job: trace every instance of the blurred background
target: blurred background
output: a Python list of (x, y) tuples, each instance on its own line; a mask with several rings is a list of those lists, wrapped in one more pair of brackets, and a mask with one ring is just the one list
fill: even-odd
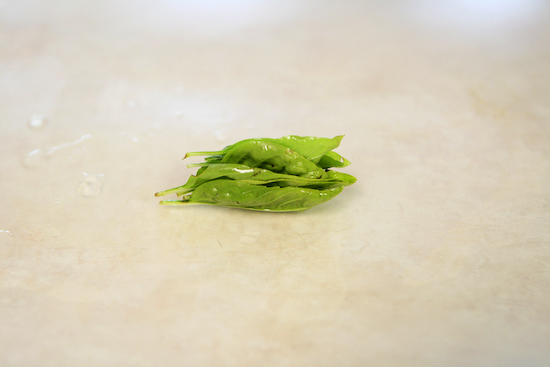
[[(546, 366), (550, 361), (550, 295), (550, 102), (550, 3), (543, 0), (354, 1), (184, 0), (132, 1), (0, 0), (0, 366), (367, 366), (488, 366)], [(193, 172), (180, 160), (188, 151), (217, 150), (244, 138), (291, 135), (345, 136), (338, 151), (353, 163), (343, 170), (359, 180), (332, 201), (305, 213), (272, 215), (220, 208), (168, 208), (157, 205), (156, 191), (182, 185)]]

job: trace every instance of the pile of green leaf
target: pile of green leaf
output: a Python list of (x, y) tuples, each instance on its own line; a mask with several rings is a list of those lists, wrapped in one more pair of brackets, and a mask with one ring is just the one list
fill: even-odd
[(191, 164), (187, 167), (200, 167), (196, 175), (192, 175), (185, 185), (156, 193), (156, 197), (175, 193), (181, 200), (162, 200), (159, 204), (168, 205), (207, 204), (255, 210), (279, 212), (290, 211), (303, 211), (332, 199), (342, 191), (343, 187), (354, 183), (356, 178), (348, 174), (333, 171), (330, 169), (348, 166), (350, 162), (332, 150), (338, 147), (343, 136), (337, 136), (333, 138), (305, 137), (290, 135), (277, 139), (262, 138), (258, 139), (246, 139), (226, 147), (220, 151), (208, 151), (187, 153), (184, 158), (196, 156), (206, 156), (204, 163)]

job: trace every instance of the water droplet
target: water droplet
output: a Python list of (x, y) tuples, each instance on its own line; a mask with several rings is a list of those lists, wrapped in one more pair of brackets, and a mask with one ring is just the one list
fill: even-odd
[(135, 137), (130, 140), (135, 143), (139, 142), (139, 139)]
[(127, 107), (131, 108), (135, 108), (137, 104), (135, 103), (137, 102), (131, 101), (127, 101), (126, 104)]
[(90, 134), (86, 134), (84, 135), (78, 139), (72, 142), (62, 144), (55, 146), (51, 148), (47, 151), (47, 154), (50, 155), (54, 153), (59, 150), (65, 149), (70, 147), (78, 145), (89, 139), (93, 138)]
[(0, 258), (7, 258), (11, 257), (15, 253), (15, 249), (17, 244), (17, 241), (13, 233), (7, 230), (0, 230)]
[(99, 195), (101, 192), (103, 184), (104, 174), (99, 174), (95, 175), (83, 173), (83, 181), (80, 185), (78, 189), (78, 194), (85, 197), (91, 197)]
[(29, 122), (29, 125), (31, 128), (38, 129), (42, 128), (45, 125), (46, 121), (45, 115), (40, 114), (36, 114), (32, 116)]
[(37, 149), (27, 154), (22, 160), (23, 165), (27, 167), (37, 167), (41, 165), (46, 162), (48, 156), (52, 155), (58, 151), (74, 146), (78, 145), (82, 143), (87, 140), (93, 137), (89, 134), (85, 134), (80, 138), (72, 142), (67, 143), (55, 146), (46, 150), (44, 149)]
[(177, 118), (181, 118), (183, 116), (183, 112), (181, 111), (177, 111), (174, 116)]
[(42, 149), (37, 149), (29, 153), (23, 158), (22, 162), (24, 166), (33, 168), (41, 165), (46, 162), (47, 156), (46, 152)]

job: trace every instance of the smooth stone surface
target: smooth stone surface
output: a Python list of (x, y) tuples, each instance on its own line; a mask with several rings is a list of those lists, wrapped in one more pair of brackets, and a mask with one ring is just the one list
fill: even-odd
[[(30, 1), (0, 1), (0, 361), (1, 366), (497, 366), (549, 366), (550, 360), (550, 5), (536, 0), (480, 1), (230, 1)], [(287, 135), (345, 136), (338, 152), (353, 162), (343, 170), (356, 176), (359, 181), (328, 203), (302, 213), (269, 214), (202, 206), (183, 208), (158, 206), (154, 192), (183, 184), (192, 172), (181, 159), (187, 151), (218, 149), (243, 138)]]

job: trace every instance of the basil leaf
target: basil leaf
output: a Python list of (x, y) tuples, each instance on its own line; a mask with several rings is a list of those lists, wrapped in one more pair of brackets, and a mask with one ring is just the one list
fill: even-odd
[(220, 179), (207, 182), (197, 187), (191, 195), (178, 202), (170, 201), (161, 202), (161, 204), (181, 205), (190, 204), (206, 204), (230, 207), (235, 207), (254, 210), (278, 212), (293, 211), (303, 211), (332, 199), (342, 191), (343, 187), (321, 190), (297, 187), (269, 187), (258, 185), (252, 185), (241, 181), (227, 180)]
[(320, 167), (325, 169), (335, 167), (343, 167), (347, 166), (352, 163), (346, 159), (338, 154), (339, 153), (333, 152), (332, 151), (327, 153), (322, 157), (318, 163)]
[(355, 177), (344, 173), (330, 171), (326, 173), (326, 178), (322, 179), (315, 179), (278, 173), (263, 169), (257, 168), (252, 168), (248, 166), (239, 164), (216, 164), (201, 168), (204, 170), (195, 176), (190, 176), (186, 184), (178, 187), (160, 192), (155, 194), (157, 196), (162, 196), (170, 194), (176, 194), (180, 196), (192, 191), (200, 185), (208, 181), (223, 178), (238, 180), (256, 185), (267, 185), (283, 187), (294, 186), (308, 187), (322, 189), (351, 185), (356, 181)]

